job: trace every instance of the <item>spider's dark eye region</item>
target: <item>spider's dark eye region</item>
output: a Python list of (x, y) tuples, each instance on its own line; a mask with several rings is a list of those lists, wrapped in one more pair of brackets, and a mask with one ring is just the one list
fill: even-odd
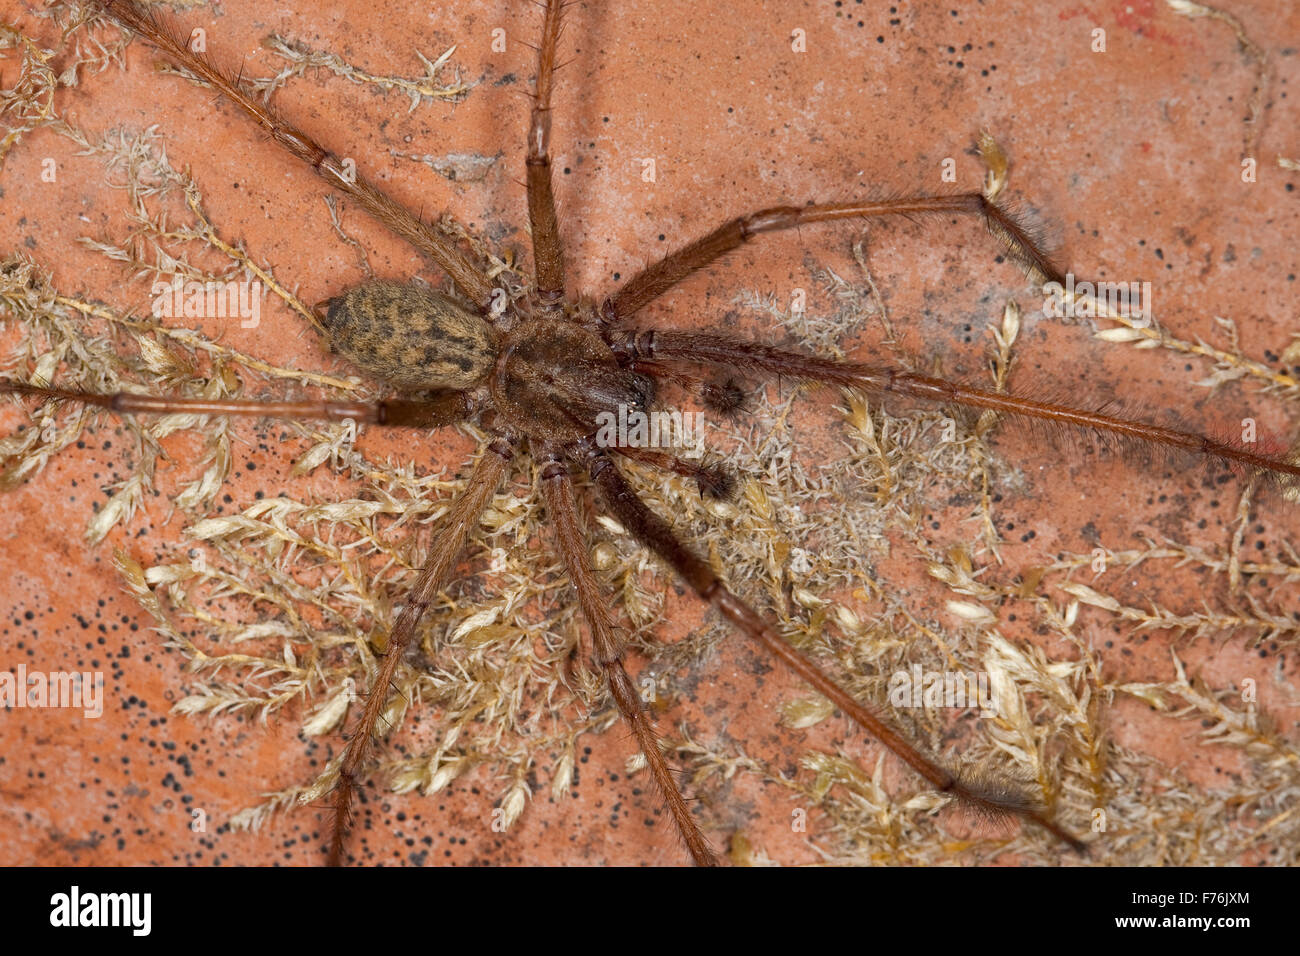
[(416, 390), (431, 389), (466, 390), (481, 381), (493, 367), (497, 353), (496, 336), (487, 322), (449, 297), (419, 285), (380, 280), (359, 285), (330, 300), (322, 320), (333, 349), (373, 377), (400, 388)]

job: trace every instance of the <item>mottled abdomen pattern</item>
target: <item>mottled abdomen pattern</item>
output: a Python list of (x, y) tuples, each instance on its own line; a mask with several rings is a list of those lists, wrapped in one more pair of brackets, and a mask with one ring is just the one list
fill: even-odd
[(447, 296), (419, 285), (387, 281), (376, 281), (354, 287), (329, 301), (324, 321), (332, 349), (377, 379), (405, 389), (468, 389), (482, 380), (491, 369), (498, 353), (495, 334), (487, 322)]

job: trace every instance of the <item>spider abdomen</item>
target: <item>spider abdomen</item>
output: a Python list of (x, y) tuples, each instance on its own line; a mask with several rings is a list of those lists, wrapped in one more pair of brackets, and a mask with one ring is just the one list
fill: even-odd
[(493, 366), (497, 353), (496, 335), (486, 321), (451, 298), (420, 285), (379, 280), (356, 286), (328, 301), (323, 320), (332, 349), (372, 376), (395, 386), (408, 389), (468, 389), (481, 381)]

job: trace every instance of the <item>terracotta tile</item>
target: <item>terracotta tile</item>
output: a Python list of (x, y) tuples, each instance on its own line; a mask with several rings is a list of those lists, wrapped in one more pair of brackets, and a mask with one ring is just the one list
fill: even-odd
[[(766, 205), (979, 186), (983, 172), (969, 145), (987, 127), (1012, 155), (1011, 194), (1079, 276), (1152, 280), (1159, 322), (1180, 340), (1225, 344), (1217, 315), (1235, 320), (1246, 355), (1275, 367), (1292, 337), (1299, 238), (1293, 190), (1300, 174), (1277, 168), (1276, 155), (1298, 156), (1294, 58), (1282, 55), (1300, 20), (1290, 3), (1256, 4), (1236, 11), (1273, 66), (1253, 185), (1240, 178), (1253, 66), (1224, 24), (1178, 18), (1155, 2), (1038, 4), (1032, 16), (978, 4), (724, 3), (574, 4), (565, 35), (553, 134), (571, 289), (603, 296), (647, 261), (732, 215)], [(325, 825), (311, 810), (296, 811), (253, 835), (226, 833), (219, 823), (268, 792), (310, 779), (315, 762), (296, 735), (297, 720), (189, 719), (168, 712), (188, 684), (181, 656), (166, 649), (112, 567), (114, 547), (147, 564), (186, 548), (161, 497), (94, 549), (80, 539), (104, 486), (129, 474), (125, 435), (107, 419), (27, 485), (3, 497), (4, 667), (103, 669), (108, 682), (104, 717), (92, 722), (58, 711), (14, 711), (0, 719), (0, 800), (6, 827), (1, 863), (319, 863)], [(448, 46), (474, 88), (464, 104), (418, 106), (315, 72), (288, 81), (275, 103), (334, 150), (374, 167), (395, 196), (427, 213), (447, 208), (468, 226), (526, 249), (522, 151), (538, 14), (531, 4), (413, 5), (391, 0), (314, 5), (290, 0), (273, 8), (233, 1), (176, 18), (206, 29), (210, 54), (250, 76), (268, 76), (282, 65), (259, 44), (278, 31), (374, 73), (410, 75)], [(1231, 435), (1250, 416), (1266, 435), (1290, 436), (1294, 413), (1252, 382), (1198, 388), (1213, 366), (1204, 357), (1095, 341), (1084, 327), (1034, 318), (1038, 299), (974, 222), (873, 225), (869, 263), (908, 353), (957, 377), (985, 380), (986, 327), (1013, 295), (1027, 311), (1013, 381), (1043, 394), (1129, 406)], [(322, 185), (208, 92), (149, 69), (160, 57), (136, 42), (122, 72), (113, 66), (58, 94), (57, 108), (91, 131), (158, 126), (173, 164), (191, 167), (213, 220), (310, 303), (360, 278), (357, 254), (331, 229)], [(475, 863), (680, 863), (685, 857), (658, 809), (643, 778), (624, 779), (632, 742), (618, 729), (585, 737), (579, 796), (556, 805), (543, 775), (521, 820), (503, 837), (488, 827), (499, 781), (473, 775), (433, 799), (366, 791), (364, 860)], [(1241, 485), (1200, 470), (1106, 459), (1013, 430), (995, 446), (1023, 480), (997, 504), (1007, 568), (1045, 564), (1058, 552), (1135, 548), (1143, 535), (1223, 549), (1230, 540)], [(0, 250), (25, 248), (65, 292), (139, 310), (148, 290), (77, 239), (125, 234), (123, 195), (65, 139), (41, 129), (15, 145), (1, 174)], [(792, 768), (809, 747), (842, 744), (873, 769), (879, 748), (835, 717), (810, 733), (777, 728), (779, 704), (806, 693), (792, 677), (768, 670), (738, 639), (677, 677), (697, 698), (674, 700), (659, 719), (666, 731), (686, 720), (696, 733)], [(786, 298), (821, 265), (854, 276), (848, 248), (857, 228), (836, 226), (758, 241), (648, 310), (646, 321), (695, 327), (726, 325), (778, 341), (782, 338), (732, 301), (742, 289)], [(1206, 787), (1252, 772), (1234, 750), (1204, 746), (1194, 722), (1177, 722), (1127, 698), (1102, 704), (1113, 739)], [(1217, 690), (1256, 680), (1264, 708), (1295, 747), (1295, 653), (1238, 636), (1178, 646), (1179, 658)], [(712, 838), (724, 849), (733, 829), (780, 863), (817, 860), (804, 835), (789, 832), (791, 797), (744, 774), (701, 795)], [(1139, 632), (1085, 606), (1077, 633), (1094, 643), (1108, 678), (1145, 682), (1172, 679), (1170, 631)], [(340, 369), (299, 317), (270, 306), (257, 329), (205, 323), (228, 346), (308, 369)], [(1165, 561), (1138, 566), (1120, 590), (1138, 608), (1152, 600), (1183, 613), (1234, 603), (1221, 581)], [(237, 505), (294, 487), (275, 432), (244, 425), (229, 491)], [(923, 560), (899, 550), (888, 577), (919, 618), (943, 621), (949, 593), (926, 576)], [(344, 221), (381, 274), (431, 273), (416, 254), (349, 209)], [(1300, 532), (1300, 517), (1276, 496), (1260, 497), (1242, 549), (1260, 559)], [(418, 463), (462, 462), (472, 446), (465, 437), (373, 436), (370, 445)], [(452, 182), (394, 153), (502, 155), (482, 182)], [(809, 461), (844, 448), (832, 414), (803, 402)], [(960, 509), (936, 501), (935, 551), (970, 537)], [(691, 601), (673, 599), (664, 640), (681, 640), (703, 620)], [(844, 335), (844, 349), (862, 359), (881, 352), (879, 326), (870, 321)], [(1006, 636), (1070, 658), (1052, 635), (1003, 620)], [(174, 489), (198, 443), (181, 437), (159, 482)], [(44, 46), (59, 47), (58, 29), (23, 10), (16, 22)], [(886, 787), (908, 791), (917, 783), (889, 759)], [(206, 834), (190, 831), (192, 809), (209, 814)], [(642, 158), (657, 159), (657, 182), (642, 182)], [(1090, 52), (1094, 26), (1106, 30), (1106, 53)], [(791, 30), (806, 31), (807, 53), (791, 51)], [(829, 823), (815, 814), (811, 836), (828, 840)], [(18, 73), (13, 58), (0, 61), (6, 88)], [(1269, 606), (1291, 607), (1295, 589), (1282, 589)], [(44, 159), (57, 163), (57, 182), (41, 182)], [(956, 185), (939, 179), (947, 158), (955, 159)], [(494, 29), (505, 29), (507, 51), (491, 51)], [(21, 416), (4, 410), (4, 434), (13, 434)]]

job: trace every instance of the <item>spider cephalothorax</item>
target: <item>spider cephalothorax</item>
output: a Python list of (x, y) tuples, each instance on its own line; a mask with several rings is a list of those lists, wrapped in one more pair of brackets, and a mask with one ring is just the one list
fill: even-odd
[(654, 400), (654, 380), (620, 365), (611, 349), (595, 330), (566, 320), (542, 319), (519, 325), (502, 339), (501, 352), (490, 384), (494, 404), (502, 415), (501, 425), (546, 442), (574, 442), (592, 434), (598, 428), (599, 416), (622, 408), (645, 412)]

